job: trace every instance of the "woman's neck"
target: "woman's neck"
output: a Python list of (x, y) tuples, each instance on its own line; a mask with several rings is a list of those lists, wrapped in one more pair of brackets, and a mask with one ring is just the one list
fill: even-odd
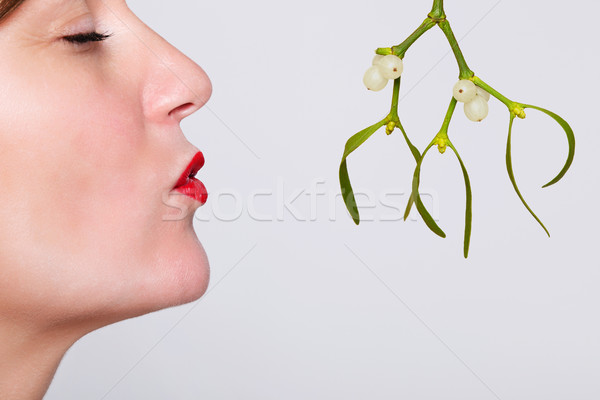
[(60, 330), (50, 330), (45, 332), (25, 326), (0, 316), (0, 399), (19, 400), (38, 400), (42, 399), (48, 388), (62, 358), (68, 349), (78, 338)]

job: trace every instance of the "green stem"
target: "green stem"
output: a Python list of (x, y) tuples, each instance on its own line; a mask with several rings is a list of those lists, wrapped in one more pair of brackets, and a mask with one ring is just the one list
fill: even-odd
[(393, 54), (403, 59), (406, 52), (411, 45), (420, 37), (426, 32), (437, 24), (431, 18), (427, 18), (408, 38), (398, 45), (391, 48), (378, 48), (376, 51), (377, 54), (387, 55), (388, 54)]
[(434, 0), (434, 1), (431, 13), (429, 15), (430, 18), (437, 20), (442, 20), (446, 18), (443, 7), (443, 0)]
[(455, 110), (457, 103), (457, 101), (453, 96), (450, 103), (446, 114), (444, 120), (440, 133), (442, 133), (443, 132), (446, 136), (448, 130), (451, 119)]
[(390, 111), (389, 118), (393, 121), (397, 123), (399, 122), (398, 110), (399, 94), (400, 88), (401, 78), (399, 78), (394, 80), (393, 94), (392, 99), (391, 109)]
[(522, 119), (526, 117), (524, 110), (527, 105), (516, 102), (509, 99), (497, 91), (478, 77), (474, 75), (471, 79), (476, 85), (482, 88), (506, 105), (510, 113)]
[(457, 41), (451, 28), (450, 24), (447, 20), (443, 20), (438, 23), (439, 27), (444, 33), (451, 47), (457, 61), (460, 70), (459, 75), (459, 79), (468, 79), (474, 76), (474, 74), (468, 66)]
[(482, 88), (506, 105), (510, 109), (511, 109), (517, 104), (500, 93), (477, 76), (473, 76), (471, 79), (474, 84)]
[(447, 145), (449, 145), (450, 141), (448, 137), (448, 131), (449, 125), (457, 104), (457, 100), (453, 97), (452, 98), (448, 108), (447, 112), (444, 118), (443, 124), (439, 131), (434, 138), (430, 144), (431, 145), (437, 145), (439, 152), (443, 154), (445, 152)]

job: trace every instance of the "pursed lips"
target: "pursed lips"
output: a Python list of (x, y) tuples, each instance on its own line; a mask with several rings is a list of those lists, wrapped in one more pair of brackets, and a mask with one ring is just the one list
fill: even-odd
[(173, 189), (174, 190), (187, 196), (192, 198), (197, 201), (202, 205), (206, 203), (208, 195), (205, 187), (202, 182), (195, 178), (196, 173), (201, 169), (205, 162), (204, 155), (200, 151), (196, 153), (187, 167), (183, 172)]

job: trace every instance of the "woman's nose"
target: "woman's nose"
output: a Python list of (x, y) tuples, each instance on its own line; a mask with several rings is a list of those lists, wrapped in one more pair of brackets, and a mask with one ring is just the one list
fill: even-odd
[(210, 80), (202, 68), (157, 34), (152, 31), (143, 36), (152, 41), (147, 44), (148, 54), (144, 86), (142, 93), (144, 112), (147, 118), (158, 123), (180, 122), (184, 118), (195, 112), (205, 104), (211, 96), (212, 88)]

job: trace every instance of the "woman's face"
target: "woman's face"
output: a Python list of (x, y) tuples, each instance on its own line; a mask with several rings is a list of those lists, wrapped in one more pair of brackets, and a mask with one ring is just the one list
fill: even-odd
[[(194, 300), (203, 294), (208, 282), (208, 264), (206, 256), (193, 230), (193, 212), (201, 203), (172, 190), (198, 151), (183, 136), (179, 122), (205, 104), (211, 94), (211, 84), (203, 70), (146, 26), (128, 9), (124, 0), (28, 0), (0, 25), (0, 309), (21, 318), (44, 319), (47, 323), (92, 318), (103, 323)], [(107, 40), (77, 44), (67, 41), (63, 37), (90, 32), (109, 34)]]

